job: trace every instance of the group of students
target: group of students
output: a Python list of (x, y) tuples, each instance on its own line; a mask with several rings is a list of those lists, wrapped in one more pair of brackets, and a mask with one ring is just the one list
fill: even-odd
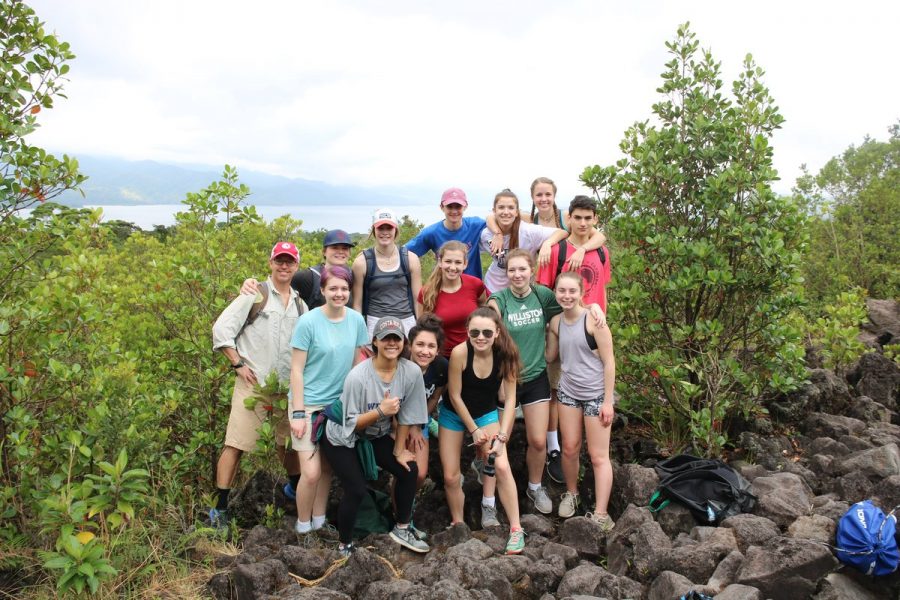
[[(615, 370), (611, 336), (604, 322), (610, 262), (591, 198), (577, 195), (565, 213), (555, 205), (556, 184), (545, 177), (531, 184), (532, 214), (521, 213), (517, 197), (509, 189), (498, 193), (488, 219), (462, 216), (468, 205), (465, 193), (456, 187), (443, 192), (440, 205), (445, 219), (427, 227), (404, 247), (398, 247), (399, 221), (389, 209), (375, 212), (371, 233), (375, 243), (346, 266), (354, 244), (347, 233), (338, 229), (325, 234), (322, 265), (299, 271), (299, 251), (289, 242), (277, 243), (270, 254), (270, 277), (263, 285), (246, 279), (239, 295), (220, 316), (213, 328), (214, 347), (227, 355), (237, 374), (225, 444), (217, 470), (218, 502), (209, 515), (214, 525), (227, 522), (228, 495), (241, 453), (253, 449), (266, 407), (247, 408), (255, 383), (273, 370), (290, 384), (288, 413), (275, 432), (289, 480), (283, 491), (297, 502), (296, 532), (303, 534), (326, 527), (325, 512), (333, 474), (338, 476), (342, 490), (337, 522), (340, 554), (349, 555), (357, 512), (378, 467), (391, 474), (396, 524), (389, 537), (415, 552), (429, 552), (426, 535), (412, 524), (413, 499), (427, 476), (430, 438), (437, 434), (444, 486), (452, 525), (463, 521), (461, 454), (467, 433), (476, 449), (475, 468), (482, 486), (482, 526), (498, 526), (496, 492), (509, 522), (508, 554), (522, 553), (526, 539), (519, 520), (518, 493), (506, 451), (518, 407), (522, 409), (526, 433), (527, 496), (539, 513), (550, 514), (554, 506), (542, 482), (544, 468), (567, 488), (558, 506), (559, 517), (572, 517), (581, 505), (577, 488), (581, 447), (585, 436), (594, 472), (596, 505), (587, 515), (608, 531), (614, 525), (606, 510), (613, 480), (609, 452)], [(430, 250), (437, 256), (435, 269), (423, 285), (419, 257)], [(493, 257), (482, 282), (481, 251)], [(288, 432), (293, 452), (283, 452)], [(556, 422), (563, 438), (560, 449)]]

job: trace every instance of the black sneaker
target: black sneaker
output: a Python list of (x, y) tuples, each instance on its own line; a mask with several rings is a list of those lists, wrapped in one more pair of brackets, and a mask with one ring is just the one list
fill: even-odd
[(549, 477), (555, 482), (561, 484), (565, 482), (561, 464), (561, 452), (558, 450), (553, 450), (547, 455), (546, 465), (546, 469)]

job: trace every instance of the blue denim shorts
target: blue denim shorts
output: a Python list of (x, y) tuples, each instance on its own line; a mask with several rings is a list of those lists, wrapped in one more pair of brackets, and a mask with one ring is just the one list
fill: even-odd
[[(465, 424), (455, 412), (442, 407), (440, 411), (438, 420), (439, 426), (454, 431), (462, 432), (467, 430)], [(484, 427), (490, 424), (499, 422), (498, 410), (493, 410), (473, 420), (477, 427)]]

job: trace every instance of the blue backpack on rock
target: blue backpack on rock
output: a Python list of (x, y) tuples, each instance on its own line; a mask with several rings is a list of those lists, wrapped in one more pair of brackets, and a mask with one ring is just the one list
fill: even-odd
[(887, 515), (869, 500), (864, 500), (853, 505), (839, 520), (836, 533), (836, 556), (842, 563), (852, 566), (864, 574), (874, 576), (886, 576), (896, 571), (900, 562), (900, 553), (896, 537), (897, 525), (893, 510)]

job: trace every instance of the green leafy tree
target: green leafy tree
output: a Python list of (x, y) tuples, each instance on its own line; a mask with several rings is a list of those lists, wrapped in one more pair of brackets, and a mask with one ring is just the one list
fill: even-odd
[(900, 123), (889, 128), (889, 139), (883, 142), (867, 137), (859, 147), (852, 145), (839, 156), (832, 158), (816, 176), (806, 173), (798, 181), (794, 192), (815, 214), (810, 223), (810, 243), (804, 266), (804, 272), (810, 297), (816, 305), (827, 304), (852, 287), (863, 287), (871, 298), (897, 298), (900, 293), (900, 246), (897, 233), (900, 229)]
[(588, 167), (581, 179), (606, 201), (606, 212), (616, 215), (610, 226), (617, 243), (613, 301), (609, 310), (616, 340), (623, 403), (658, 428), (659, 435), (679, 447), (690, 443), (714, 455), (727, 441), (727, 424), (736, 417), (751, 418), (764, 394), (792, 390), (803, 378), (801, 331), (788, 318), (797, 307), (804, 218), (794, 199), (777, 197), (769, 186), (777, 177), (772, 165), (771, 134), (784, 122), (762, 80), (763, 72), (748, 55), (728, 97), (720, 77), (720, 65), (708, 50), (702, 50), (687, 24), (680, 26), (674, 41), (666, 44), (672, 59), (666, 64), (652, 120), (638, 122), (628, 129), (620, 146), (626, 157), (614, 167)]

